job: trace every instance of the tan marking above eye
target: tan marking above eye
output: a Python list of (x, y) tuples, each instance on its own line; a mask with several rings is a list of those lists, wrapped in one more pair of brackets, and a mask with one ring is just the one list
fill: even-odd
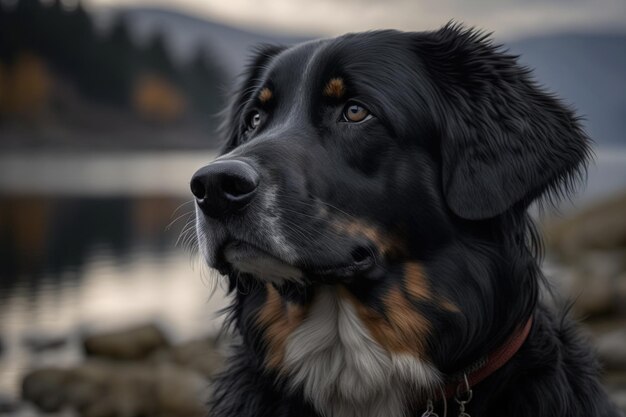
[(259, 96), (259, 101), (264, 104), (268, 102), (272, 99), (273, 95), (272, 91), (269, 88), (265, 87), (260, 91)]
[(323, 92), (324, 96), (335, 98), (342, 98), (345, 93), (345, 86), (342, 78), (331, 78), (328, 82), (324, 88)]

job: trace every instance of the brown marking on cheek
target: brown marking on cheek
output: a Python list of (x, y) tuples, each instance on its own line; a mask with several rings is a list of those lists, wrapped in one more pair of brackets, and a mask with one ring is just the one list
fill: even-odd
[(450, 301), (445, 299), (442, 299), (439, 304), (441, 308), (449, 312), (454, 313), (461, 313), (461, 311), (459, 307)]
[(394, 287), (384, 296), (383, 301), (386, 311), (386, 317), (377, 311), (366, 306), (350, 295), (347, 295), (355, 307), (360, 319), (365, 325), (376, 342), (388, 351), (395, 353), (408, 353), (420, 358), (427, 358), (427, 339), (430, 333), (431, 323), (417, 311), (406, 298), (398, 287)]
[(404, 265), (404, 282), (407, 293), (415, 300), (430, 300), (432, 296), (426, 276), (422, 267), (419, 263), (413, 262), (409, 262)]
[(342, 98), (345, 93), (345, 87), (344, 82), (342, 78), (331, 78), (328, 82), (324, 88), (323, 92), (324, 96), (335, 98)]
[(445, 298), (432, 293), (427, 277), (424, 270), (420, 264), (416, 262), (407, 262), (404, 266), (404, 287), (407, 293), (413, 300), (424, 301), (431, 301), (436, 304), (441, 308), (446, 311), (454, 313), (461, 313), (459, 307), (449, 300)]
[(279, 369), (283, 362), (284, 358), (286, 341), (289, 336), (303, 321), (306, 313), (304, 307), (284, 301), (278, 292), (271, 284), (266, 285), (267, 293), (267, 298), (265, 303), (259, 311), (257, 317), (258, 323), (264, 330), (264, 336), (267, 346), (266, 367), (274, 369)]
[(328, 209), (325, 205), (320, 204), (317, 208), (317, 216), (319, 216), (321, 218), (325, 219), (327, 218), (329, 214)]
[(348, 221), (337, 221), (333, 223), (337, 231), (351, 236), (364, 237), (374, 244), (382, 255), (397, 255), (403, 253), (403, 248), (399, 240), (389, 235), (383, 233), (377, 228), (357, 219), (352, 219)]
[(272, 91), (269, 88), (265, 87), (260, 92), (258, 98), (259, 96), (259, 101), (263, 104), (267, 103), (268, 102), (272, 99), (273, 95)]
[(386, 308), (387, 317), (396, 336), (395, 344), (403, 346), (404, 349), (399, 351), (415, 352), (419, 356), (426, 356), (426, 342), (430, 333), (431, 325), (429, 321), (422, 315), (418, 312), (408, 299), (404, 296), (398, 287), (393, 287), (384, 297), (383, 302)]

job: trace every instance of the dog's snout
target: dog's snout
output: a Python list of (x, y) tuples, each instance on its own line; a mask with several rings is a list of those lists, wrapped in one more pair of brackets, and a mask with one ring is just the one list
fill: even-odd
[(196, 199), (197, 203), (206, 215), (216, 218), (221, 216), (239, 211), (245, 207), (253, 198), (256, 193), (260, 180), (258, 172), (248, 163), (238, 160), (225, 160), (214, 162), (198, 170), (193, 176), (190, 183), (191, 190)]

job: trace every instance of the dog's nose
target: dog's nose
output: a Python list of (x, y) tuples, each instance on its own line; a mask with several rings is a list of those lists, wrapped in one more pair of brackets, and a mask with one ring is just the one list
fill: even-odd
[(260, 181), (259, 173), (248, 163), (238, 160), (224, 160), (214, 162), (198, 170), (193, 176), (190, 183), (191, 190), (199, 206), (206, 215), (216, 218), (221, 216), (239, 211), (251, 201), (255, 194)]

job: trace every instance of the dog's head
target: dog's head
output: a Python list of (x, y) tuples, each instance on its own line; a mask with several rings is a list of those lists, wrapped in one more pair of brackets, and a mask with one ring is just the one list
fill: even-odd
[(422, 258), (456, 237), (459, 224), (496, 218), (515, 208), (524, 208), (539, 195), (568, 181), (586, 156), (587, 142), (571, 112), (536, 85), (513, 57), (500, 52), (479, 34), (449, 26), (435, 33), (371, 32), (306, 43), (290, 48), (262, 47), (249, 68), (246, 79), (234, 99), (226, 122), (227, 142), (219, 159), (195, 173), (190, 186), (197, 199), (197, 217), (203, 252), (211, 266), (258, 275), (258, 279), (297, 279), (313, 281), (316, 275), (356, 276), (392, 259)]
[[(524, 296), (515, 292), (532, 292), (521, 276), (533, 268), (534, 260), (527, 249), (525, 215), (529, 203), (553, 191), (568, 189), (584, 164), (589, 142), (571, 111), (535, 83), (526, 69), (480, 34), (450, 24), (439, 31), (416, 33), (381, 31), (345, 35), (337, 38), (314, 41), (287, 48), (269, 46), (260, 48), (231, 104), (225, 125), (226, 143), (220, 156), (195, 174), (190, 184), (197, 203), (197, 229), (201, 249), (208, 263), (234, 279), (244, 278), (277, 288), (306, 287), (313, 293), (318, 286), (333, 284), (347, 288), (350, 296), (394, 322), (393, 308), (412, 309), (396, 317), (423, 320), (430, 357), (446, 356), (460, 337), (479, 337), (477, 327), (490, 320), (497, 329), (498, 317)], [(280, 292), (294, 303), (307, 304), (289, 292)], [(445, 334), (455, 324), (457, 333), (453, 337)], [(397, 343), (410, 343), (416, 339), (409, 337)]]

